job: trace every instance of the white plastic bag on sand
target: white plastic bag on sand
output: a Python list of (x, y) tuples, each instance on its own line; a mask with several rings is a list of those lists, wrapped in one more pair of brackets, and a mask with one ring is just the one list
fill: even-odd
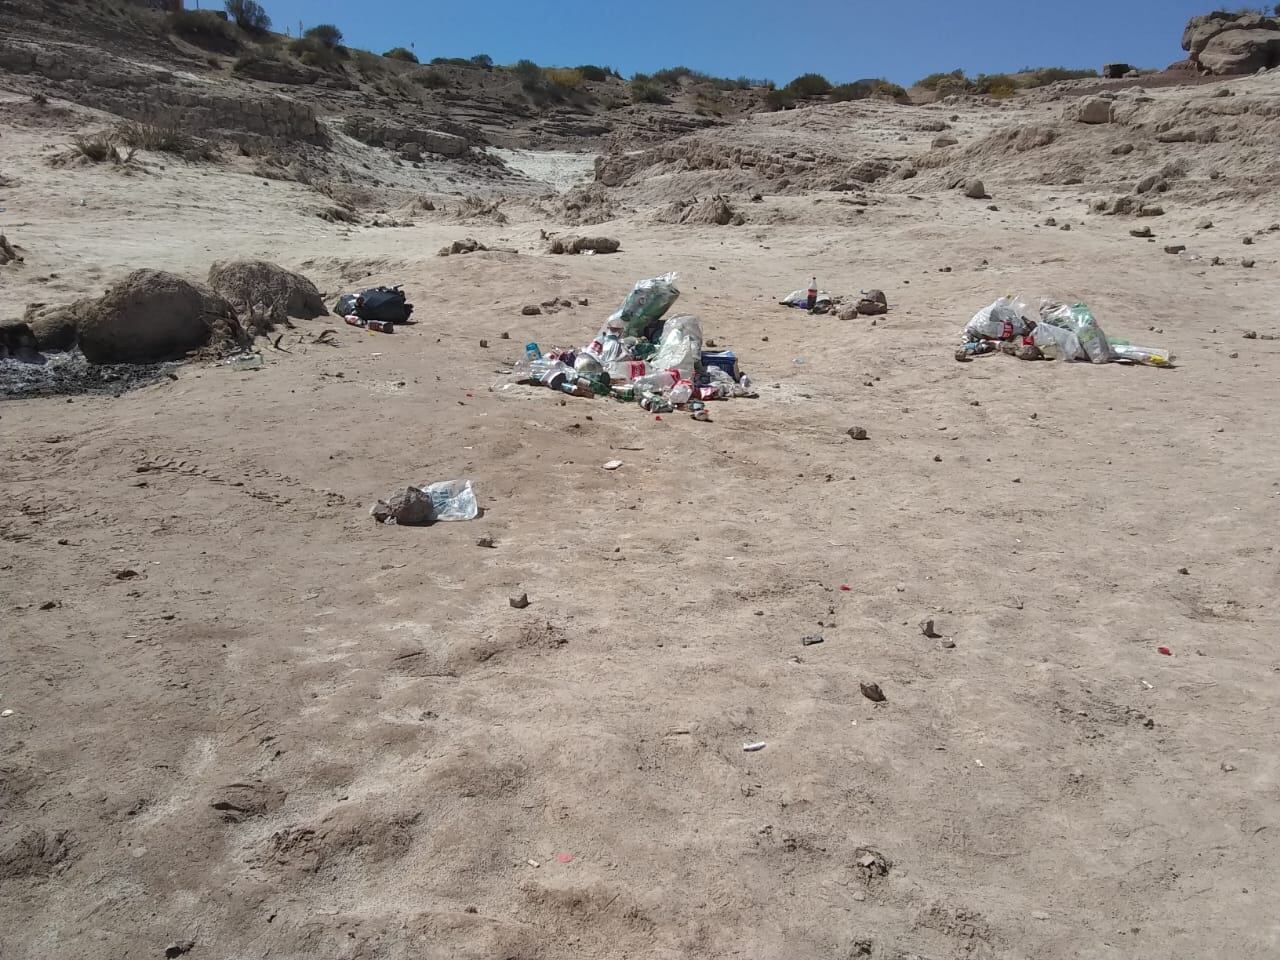
[[(808, 289), (799, 289), (791, 292), (778, 302), (779, 304), (798, 308), (808, 308)], [(819, 291), (814, 305), (824, 303), (831, 305), (833, 301), (832, 295), (824, 291)]]
[(1095, 364), (1109, 362), (1114, 358), (1106, 336), (1087, 306), (1081, 301), (1070, 307), (1047, 299), (1041, 302), (1040, 312), (1042, 322), (1074, 332), (1089, 360)]
[(1025, 318), (1028, 306), (1019, 298), (1000, 298), (992, 304), (975, 314), (963, 330), (967, 340), (989, 339), (996, 340), (1007, 340), (1017, 336), (1025, 335), (1030, 326)]
[(474, 519), (478, 514), (479, 510), (473, 486), (470, 480), (457, 480), (433, 483), (421, 488), (433, 503), (436, 521), (460, 521)]
[(1066, 361), (1084, 360), (1088, 359), (1082, 348), (1078, 338), (1074, 332), (1046, 323), (1039, 323), (1031, 333), (1032, 340), (1046, 357)]
[(683, 379), (691, 379), (695, 365), (700, 359), (703, 347), (702, 325), (696, 316), (682, 315), (667, 319), (664, 325), (657, 352), (650, 362), (650, 368), (656, 370), (678, 370)]
[(645, 331), (653, 326), (662, 318), (679, 296), (680, 292), (677, 286), (678, 273), (672, 272), (660, 277), (643, 280), (637, 283), (618, 310), (610, 317), (607, 326), (621, 326), (623, 337), (639, 337), (645, 335)]

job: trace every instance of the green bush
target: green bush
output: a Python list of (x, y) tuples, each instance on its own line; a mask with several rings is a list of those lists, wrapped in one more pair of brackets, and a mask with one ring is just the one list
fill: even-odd
[(967, 80), (962, 69), (958, 69), (948, 73), (934, 73), (927, 76), (917, 82), (916, 86), (935, 92), (940, 86), (948, 82), (954, 83), (967, 84)]
[(332, 24), (319, 24), (305, 31), (304, 38), (315, 40), (319, 42), (330, 49), (336, 49), (343, 41), (343, 34), (337, 26)]
[(248, 33), (259, 34), (265, 33), (271, 28), (271, 20), (262, 5), (254, 0), (226, 0), (225, 7), (227, 13), (240, 29)]
[(667, 86), (674, 85), (684, 78), (693, 76), (694, 72), (690, 68), (682, 66), (679, 66), (656, 71), (651, 78), (654, 82)]
[(494, 65), (492, 57), (486, 54), (478, 54), (470, 58), (469, 63), (474, 66), (487, 70), (492, 69)]
[(1016, 91), (1016, 84), (1013, 78), (1006, 74), (998, 74), (992, 75), (980, 74), (974, 81), (974, 88), (977, 93), (991, 96), (997, 98), (1005, 98), (1013, 96)]
[(239, 48), (240, 42), (237, 32), (231, 23), (212, 10), (180, 10), (169, 14), (169, 27), (172, 32), (194, 44), (214, 51), (231, 52)]
[(446, 76), (438, 70), (432, 69), (424, 69), (413, 73), (410, 79), (415, 83), (427, 89), (443, 89), (449, 87), (449, 82)]
[(430, 60), (430, 65), (437, 66), (447, 65), (452, 66), (469, 67), (476, 66), (471, 59), (454, 57), (437, 57)]
[(530, 91), (541, 89), (545, 85), (546, 79), (545, 74), (542, 68), (532, 61), (527, 59), (522, 59), (511, 67), (510, 71), (520, 83), (523, 89)]
[(382, 54), (385, 58), (397, 60), (415, 64), (420, 62), (418, 57), (412, 50), (402, 47), (395, 47)]
[(604, 82), (608, 80), (611, 74), (609, 69), (593, 65), (580, 65), (576, 69), (586, 81), (595, 82)]
[(871, 84), (867, 81), (859, 81), (837, 85), (832, 88), (827, 97), (834, 102), (842, 102), (860, 100), (868, 98), (873, 92)]
[(321, 69), (331, 69), (337, 65), (338, 59), (336, 51), (315, 38), (302, 38), (291, 41), (287, 49), (305, 65)]
[(669, 100), (663, 87), (655, 83), (649, 78), (642, 75), (638, 75), (630, 82), (632, 101), (636, 103), (667, 104)]
[(794, 98), (801, 99), (816, 98), (824, 96), (830, 92), (832, 85), (824, 76), (814, 73), (808, 73), (794, 79), (787, 85), (786, 89)]
[(777, 111), (791, 108), (795, 106), (795, 97), (786, 89), (775, 89), (768, 92), (765, 97), (765, 104), (770, 110)]

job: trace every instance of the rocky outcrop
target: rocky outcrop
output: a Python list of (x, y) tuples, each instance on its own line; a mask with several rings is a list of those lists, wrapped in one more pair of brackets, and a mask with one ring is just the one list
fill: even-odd
[(0, 37), (0, 71), (41, 78), (51, 92), (64, 99), (130, 119), (151, 120), (160, 115), (177, 120), (187, 130), (205, 137), (218, 134), (241, 140), (247, 136), (320, 144), (328, 140), (311, 107), (284, 96), (265, 94), (248, 84), (231, 87), (203, 82), (191, 74), (177, 73), (133, 60), (116, 57), (103, 50), (80, 46), (72, 50)]
[(463, 156), (469, 152), (471, 144), (466, 137), (438, 130), (404, 126), (388, 120), (363, 117), (349, 117), (343, 124), (344, 131), (350, 136), (364, 143), (400, 151), (405, 145), (414, 144), (420, 151), (451, 157)]
[(237, 61), (232, 70), (236, 75), (251, 79), (288, 85), (308, 85), (317, 83), (325, 76), (322, 72), (295, 62), (275, 57), (244, 57)]
[(1189, 54), (1190, 60), (1201, 68), (1215, 74), (1233, 74), (1252, 73), (1259, 69), (1280, 66), (1280, 17), (1270, 17), (1255, 13), (1232, 13), (1219, 11), (1192, 18), (1184, 31), (1182, 46)]
[(1098, 97), (1085, 97), (1067, 106), (1064, 111), (1064, 120), (1075, 121), (1087, 124), (1101, 124), (1110, 123), (1113, 118), (1113, 106), (1112, 101)]

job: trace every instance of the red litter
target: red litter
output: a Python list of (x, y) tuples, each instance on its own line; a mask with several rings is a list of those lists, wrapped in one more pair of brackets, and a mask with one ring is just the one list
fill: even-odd
[(563, 864), (567, 864), (573, 861), (574, 858), (572, 854), (566, 853), (560, 853), (555, 856), (556, 862)]
[(1166, 646), (1158, 646), (1158, 652), (1163, 655), (1168, 656), (1172, 656), (1172, 652), (1170, 648)]
[(662, 418), (663, 419), (661, 415), (655, 415), (655, 421), (662, 421)]
[(848, 592), (852, 589), (850, 585), (846, 584), (842, 584), (839, 588), (841, 591)]

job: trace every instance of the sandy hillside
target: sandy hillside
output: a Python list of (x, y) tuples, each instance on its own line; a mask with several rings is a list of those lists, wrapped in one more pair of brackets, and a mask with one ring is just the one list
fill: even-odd
[[(510, 153), (508, 168), (427, 168), (439, 208), (406, 212), (407, 182), (349, 203), (358, 223), (320, 219), (332, 197), (303, 182), (261, 178), (249, 157), (206, 165), (143, 152), (129, 166), (54, 163), (74, 133), (105, 121), (77, 107), (36, 120), (24, 93), (5, 93), (4, 228), (26, 259), (0, 268), (8, 321), (30, 303), (69, 303), (144, 265), (203, 279), (213, 260), (261, 256), (306, 273), (329, 295), (379, 282), (405, 283), (419, 322), (387, 337), (322, 317), (258, 344), (264, 370), (187, 363), (157, 384), (118, 394), (17, 398), (1, 404), (0, 953), (3, 957), (408, 958), (1008, 958), (1275, 957), (1280, 722), (1278, 569), (1280, 342), (1280, 203), (1273, 166), (1280, 74), (1118, 96), (1112, 124), (1064, 121), (1069, 95), (912, 108), (866, 102), (753, 118), (676, 142), (683, 155), (611, 151), (600, 167), (614, 183), (559, 196), (590, 168), (582, 158)], [(719, 346), (736, 350), (761, 396), (710, 405), (713, 423), (506, 383), (522, 344), (584, 344), (637, 279), (679, 270), (682, 311), (696, 313)], [(1176, 369), (952, 358), (962, 325), (978, 308), (1011, 291), (1087, 299), (1108, 333), (1173, 351)], [(374, 525), (367, 508), (398, 485), (469, 477), (485, 511), (478, 520), (419, 528)], [(787, 310), (773, 301), (815, 274), (836, 295), (884, 289), (890, 313), (851, 321)], [(572, 231), (620, 238), (612, 256), (549, 257), (543, 235)], [(721, 192), (741, 225), (658, 222)], [(1092, 212), (1123, 197), (1164, 207), (1161, 217)], [(440, 258), (437, 249), (469, 235), (498, 251)], [(951, 183), (982, 177), (990, 199), (969, 199)], [(575, 305), (532, 317), (520, 308), (555, 298)], [(1214, 126), (1213, 140), (1165, 136)]]

